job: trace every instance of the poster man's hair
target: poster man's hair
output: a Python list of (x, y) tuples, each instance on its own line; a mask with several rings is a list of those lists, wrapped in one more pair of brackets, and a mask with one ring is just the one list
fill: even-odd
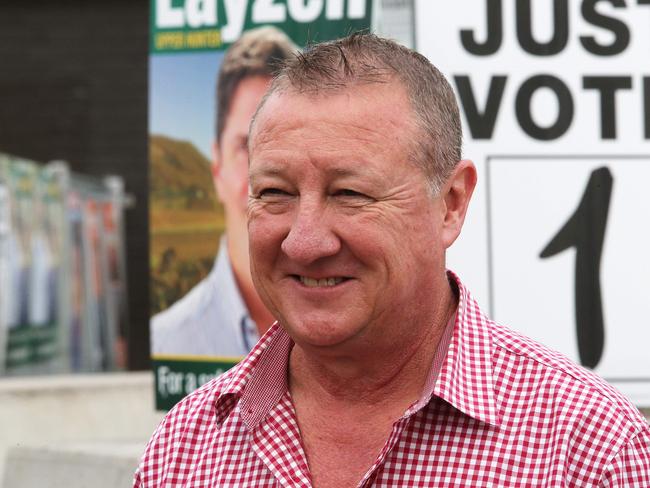
[(216, 90), (217, 107), (216, 112), (216, 140), (220, 141), (236, 88), (243, 79), (254, 76), (274, 76), (283, 62), (297, 53), (297, 47), (283, 32), (273, 27), (268, 26), (247, 31), (234, 43), (227, 50), (222, 62), (219, 72)]

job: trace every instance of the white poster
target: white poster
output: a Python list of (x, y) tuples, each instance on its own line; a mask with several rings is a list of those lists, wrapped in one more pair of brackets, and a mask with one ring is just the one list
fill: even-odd
[(443, 2), (416, 1), (416, 47), (446, 75), (458, 95), (465, 137), (464, 156), (477, 163), (479, 183), (462, 236), (449, 253), (449, 268), (456, 270), (494, 319), (521, 331), (593, 369), (642, 406), (650, 405), (650, 321), (642, 307), (650, 293), (650, 191), (650, 2), (646, 0), (536, 0), (462, 0)]

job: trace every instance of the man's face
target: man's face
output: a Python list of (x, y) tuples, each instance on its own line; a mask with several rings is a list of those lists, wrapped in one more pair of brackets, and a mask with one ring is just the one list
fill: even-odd
[(260, 113), (252, 133), (250, 167), (249, 233), (251, 265), (254, 282), (264, 302), (297, 343), (315, 347), (340, 345), (352, 340), (372, 343), (378, 337), (388, 339), (408, 329), (410, 321), (425, 316), (444, 279), (444, 251), (448, 240), (442, 231), (445, 208), (443, 199), (431, 197), (423, 172), (409, 161), (410, 148), (418, 132), (414, 125), (412, 111), (404, 89), (396, 83), (352, 87), (338, 93), (313, 96), (293, 93), (274, 94)]
[(248, 131), (250, 122), (260, 101), (268, 87), (271, 78), (260, 76), (255, 76), (242, 79), (234, 91), (233, 98), (225, 123), (220, 142), (213, 147), (213, 175), (218, 198), (223, 203), (225, 211), (228, 235), (230, 240), (244, 240), (237, 244), (246, 247), (246, 218), (248, 175)]

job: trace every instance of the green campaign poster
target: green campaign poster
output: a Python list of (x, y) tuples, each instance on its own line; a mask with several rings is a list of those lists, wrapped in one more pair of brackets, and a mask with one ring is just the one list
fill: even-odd
[(191, 390), (233, 365), (248, 353), (273, 320), (260, 311), (260, 303), (250, 278), (245, 220), (247, 197), (247, 164), (246, 141), (248, 125), (253, 112), (267, 87), (271, 72), (279, 61), (293, 55), (310, 42), (319, 42), (341, 37), (351, 32), (370, 28), (374, 0), (151, 0), (149, 125), (150, 187), (149, 207), (150, 217), (151, 343), (158, 409), (167, 409)]

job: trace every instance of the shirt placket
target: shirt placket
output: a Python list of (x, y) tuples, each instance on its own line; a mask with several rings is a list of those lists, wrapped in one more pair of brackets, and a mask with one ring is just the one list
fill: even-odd
[(364, 488), (372, 486), (377, 474), (378, 469), (385, 461), (399, 439), (402, 433), (413, 417), (431, 401), (436, 380), (449, 345), (453, 331), (456, 315), (454, 314), (450, 319), (444, 334), (438, 347), (425, 389), (425, 393), (419, 400), (408, 407), (402, 417), (394, 423), (389, 438), (375, 461), (359, 483), (356, 488)]
[(364, 488), (371, 487), (376, 477), (378, 469), (383, 465), (386, 459), (398, 441), (403, 431), (410, 421), (413, 412), (409, 409), (406, 414), (393, 424), (390, 435), (375, 461), (366, 473), (357, 486), (357, 488)]

